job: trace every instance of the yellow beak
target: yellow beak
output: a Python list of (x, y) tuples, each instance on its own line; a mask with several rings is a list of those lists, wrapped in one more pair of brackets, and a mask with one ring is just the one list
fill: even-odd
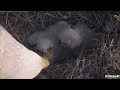
[(41, 57), (43, 58), (43, 62), (44, 64), (43, 69), (49, 66), (50, 64), (49, 60), (48, 59), (48, 58)]

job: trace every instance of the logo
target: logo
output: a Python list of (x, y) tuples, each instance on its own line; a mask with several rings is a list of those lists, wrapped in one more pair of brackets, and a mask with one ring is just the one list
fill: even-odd
[(105, 75), (105, 78), (108, 79), (120, 79), (120, 75)]

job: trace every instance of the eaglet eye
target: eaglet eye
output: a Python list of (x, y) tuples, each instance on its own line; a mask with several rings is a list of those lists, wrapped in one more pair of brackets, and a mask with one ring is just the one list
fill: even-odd
[(46, 50), (49, 51), (53, 48), (51, 47)]

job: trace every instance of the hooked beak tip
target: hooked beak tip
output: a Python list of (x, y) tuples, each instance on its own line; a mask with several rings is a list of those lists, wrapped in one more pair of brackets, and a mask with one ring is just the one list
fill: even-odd
[(50, 64), (49, 60), (47, 58), (43, 58), (43, 64), (44, 62), (43, 68), (45, 68), (49, 66)]

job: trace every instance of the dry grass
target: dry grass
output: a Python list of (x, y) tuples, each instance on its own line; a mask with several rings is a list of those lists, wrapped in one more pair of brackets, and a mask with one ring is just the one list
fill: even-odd
[(37, 31), (44, 31), (50, 25), (60, 20), (64, 20), (68, 22), (70, 24), (74, 24), (78, 22), (83, 22), (87, 24), (98, 36), (98, 38), (93, 41), (95, 42), (88, 47), (90, 48), (83, 49), (81, 53), (80, 51), (79, 54), (78, 58), (74, 58), (68, 59), (66, 57), (66, 63), (60, 64), (53, 64), (42, 72), (44, 74), (49, 78), (52, 79), (104, 79), (104, 75), (107, 74), (120, 74), (120, 25), (119, 16), (120, 12), (118, 11), (69, 11), (36, 11), (20, 11), (18, 12), (0, 12), (0, 24), (2, 24), (16, 39), (28, 48), (34, 51), (36, 51), (33, 47), (29, 46), (27, 42), (27, 38), (33, 33)]

